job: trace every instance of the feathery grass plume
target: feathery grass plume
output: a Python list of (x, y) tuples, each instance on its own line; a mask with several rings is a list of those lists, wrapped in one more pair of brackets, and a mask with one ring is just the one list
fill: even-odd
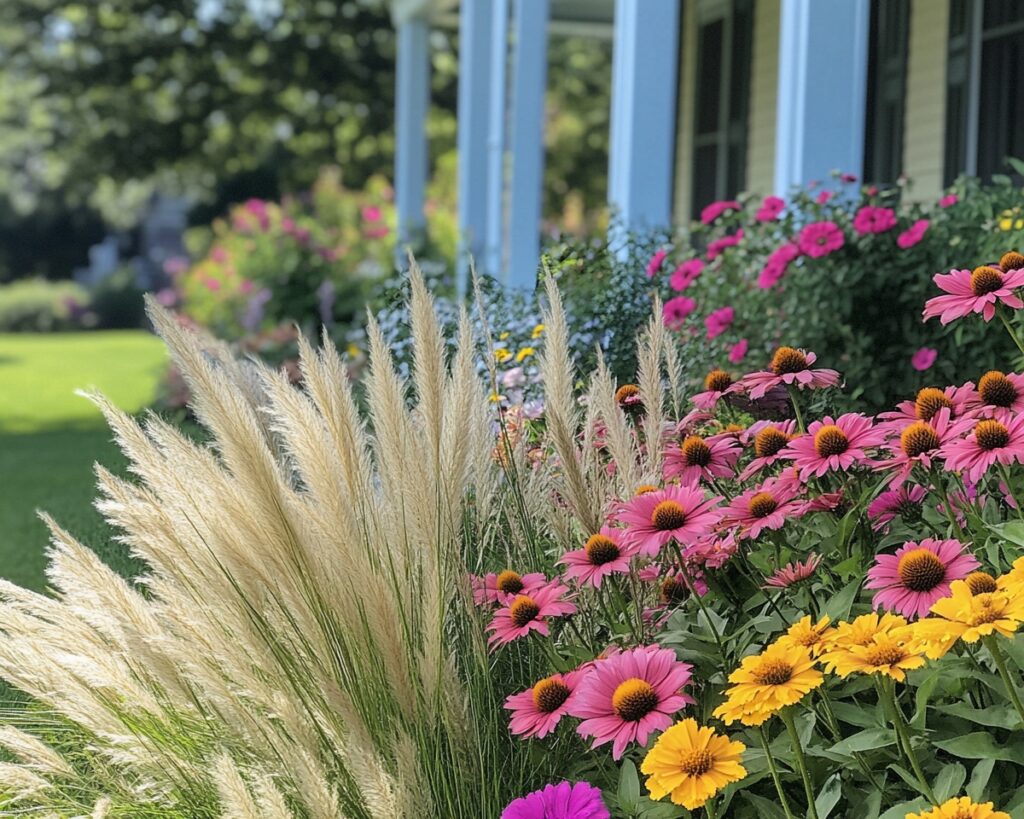
[(649, 474), (661, 476), (662, 467), (662, 449), (661, 445), (666, 417), (664, 407), (664, 385), (662, 375), (662, 364), (666, 342), (665, 328), (661, 309), (656, 309), (638, 343), (638, 367), (637, 382), (644, 407), (643, 425), (647, 441), (647, 455), (646, 470)]
[(625, 414), (615, 400), (616, 385), (608, 369), (602, 353), (598, 350), (596, 370), (592, 378), (591, 396), (593, 405), (605, 427), (605, 443), (616, 467), (614, 478), (618, 497), (623, 498), (630, 497), (639, 485), (646, 481), (640, 471), (640, 454), (637, 448), (637, 440), (630, 430)]
[[(688, 392), (687, 372), (679, 354), (679, 347), (678, 342), (674, 334), (667, 334), (664, 347), (665, 365), (668, 377), (670, 396), (672, 403), (673, 418), (681, 418), (684, 414), (683, 409), (688, 403)], [(662, 315), (663, 306), (660, 297), (655, 297), (654, 306), (655, 315)]]

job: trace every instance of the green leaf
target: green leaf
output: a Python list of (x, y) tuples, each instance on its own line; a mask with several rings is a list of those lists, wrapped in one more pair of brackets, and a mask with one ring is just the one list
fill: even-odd
[(842, 785), (840, 773), (836, 773), (828, 778), (815, 799), (815, 806), (819, 819), (827, 819), (831, 812), (835, 807), (841, 797)]
[(854, 581), (849, 583), (829, 599), (825, 607), (825, 614), (829, 615), (833, 621), (843, 620), (847, 618), (853, 603), (860, 589), (860, 585), (859, 581)]
[(1019, 727), (1020, 717), (1012, 707), (995, 705), (982, 709), (977, 709), (964, 702), (959, 702), (935, 707), (936, 710), (942, 713), (961, 718), (979, 725), (996, 728), (1014, 728)]
[(966, 768), (957, 762), (945, 766), (936, 778), (933, 787), (934, 794), (940, 803), (945, 801), (960, 792), (961, 787), (966, 779)]
[(832, 746), (829, 751), (835, 754), (850, 756), (856, 752), (866, 751), (894, 744), (895, 736), (892, 730), (877, 728), (869, 728), (844, 739)]
[(741, 796), (756, 809), (759, 817), (767, 817), (770, 819), (786, 819), (785, 814), (779, 805), (775, 802), (750, 792), (744, 791)]
[(880, 816), (879, 819), (904, 819), (908, 813), (924, 811), (932, 806), (922, 798), (911, 801), (902, 803), (892, 807)]
[(966, 793), (973, 801), (980, 802), (983, 797), (993, 770), (995, 765), (995, 759), (983, 759), (976, 764), (972, 772), (971, 778), (966, 788)]
[(620, 768), (620, 772), (617, 797), (622, 810), (630, 814), (636, 813), (640, 797), (640, 786), (637, 768), (631, 760), (625, 759)]
[(933, 744), (946, 752), (963, 759), (990, 759), (1011, 762), (1020, 765), (1024, 765), (1024, 748), (998, 744), (989, 732), (974, 732), (955, 738), (941, 741), (936, 740)]
[(925, 722), (927, 707), (929, 701), (937, 686), (940, 681), (942, 672), (938, 669), (932, 673), (918, 686), (916, 694), (916, 711), (910, 723), (918, 730), (923, 730), (925, 726)]

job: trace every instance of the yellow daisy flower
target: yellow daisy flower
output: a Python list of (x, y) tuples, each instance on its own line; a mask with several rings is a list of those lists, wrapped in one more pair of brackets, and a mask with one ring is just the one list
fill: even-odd
[(901, 616), (888, 613), (881, 615), (873, 612), (861, 616), (850, 622), (839, 622), (833, 630), (828, 634), (826, 648), (830, 651), (849, 649), (854, 646), (863, 646), (869, 644), (877, 634), (890, 632), (895, 629), (906, 627), (907, 621)]
[(931, 615), (915, 625), (915, 636), (924, 644), (927, 655), (934, 659), (943, 656), (958, 639), (973, 643), (986, 636), (997, 633), (1010, 638), (1024, 620), (1024, 596), (1018, 594), (1012, 584), (1002, 589), (998, 588), (994, 591), (973, 594), (967, 581), (953, 581), (949, 597), (941, 598), (932, 606)]
[(913, 638), (913, 634), (908, 627), (876, 634), (869, 643), (831, 651), (822, 656), (822, 660), (830, 670), (843, 678), (853, 673), (876, 674), (886, 675), (899, 682), (903, 682), (906, 677), (906, 671), (922, 667), (925, 663), (922, 650)]
[(544, 333), (546, 328), (544, 324), (540, 323), (535, 326), (531, 334), (531, 339), (537, 339)]
[(1012, 819), (1008, 813), (994, 810), (992, 802), (979, 804), (974, 802), (968, 797), (954, 797), (941, 805), (920, 813), (908, 813), (904, 819)]
[(799, 701), (810, 691), (820, 686), (823, 681), (823, 674), (814, 667), (814, 661), (806, 648), (796, 645), (781, 645), (777, 643), (767, 647), (761, 654), (744, 658), (739, 668), (730, 674), (729, 681), (735, 684), (726, 691), (727, 700), (714, 711), (714, 716), (721, 718), (728, 724), (738, 721), (749, 726), (760, 725), (780, 710)]
[(527, 358), (534, 355), (536, 351), (533, 347), (524, 347), (519, 350), (516, 355), (516, 359), (517, 363), (521, 363), (523, 361)]
[(807, 649), (813, 658), (818, 657), (826, 648), (832, 631), (829, 627), (831, 617), (825, 616), (816, 623), (812, 623), (811, 615), (807, 615), (791, 626), (784, 635), (780, 636), (775, 642), (780, 645), (797, 645)]
[(503, 363), (512, 358), (512, 353), (507, 349), (503, 347), (499, 347), (494, 350), (494, 357), (499, 363)]
[(652, 799), (659, 800), (669, 795), (672, 802), (691, 810), (700, 807), (719, 790), (731, 783), (742, 779), (748, 774), (740, 763), (746, 745), (718, 734), (710, 727), (698, 725), (694, 719), (688, 718), (677, 723), (662, 733), (642, 762), (641, 771), (649, 777), (646, 783)]
[(509, 338), (511, 334), (509, 331), (504, 331), (506, 332), (502, 332), (499, 336), (499, 340), (504, 341), (508, 339)]

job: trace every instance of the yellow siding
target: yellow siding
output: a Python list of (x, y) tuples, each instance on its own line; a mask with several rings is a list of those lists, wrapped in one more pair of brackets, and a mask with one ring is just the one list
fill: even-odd
[(779, 44), (780, 0), (756, 0), (754, 14), (753, 48), (751, 70), (751, 94), (748, 139), (747, 168), (747, 190), (760, 194), (772, 193), (774, 178)]
[(693, 127), (696, 85), (695, 80), (697, 49), (696, 28), (696, 12), (697, 0), (686, 0), (683, 4), (683, 15), (681, 49), (682, 68), (679, 85), (679, 98), (677, 108), (677, 130), (673, 212), (675, 221), (679, 224), (688, 224), (691, 205), (691, 182)]
[(947, 41), (949, 20), (949, 3), (938, 0), (912, 0), (908, 52), (903, 165), (905, 174), (913, 181), (912, 197), (919, 200), (932, 199), (938, 196), (943, 186), (943, 171), (945, 126)]

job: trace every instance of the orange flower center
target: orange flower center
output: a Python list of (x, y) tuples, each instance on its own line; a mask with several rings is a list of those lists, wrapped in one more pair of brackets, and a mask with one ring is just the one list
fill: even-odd
[(776, 350), (769, 366), (770, 370), (776, 375), (780, 375), (805, 371), (808, 367), (808, 363), (805, 354), (799, 350), (791, 347), (782, 346)]
[(918, 419), (929, 422), (942, 408), (948, 408), (952, 415), (953, 405), (941, 390), (931, 387), (926, 387), (918, 392), (915, 402), (915, 413)]
[(540, 613), (540, 607), (532, 598), (526, 595), (520, 595), (515, 598), (510, 607), (510, 619), (515, 626), (520, 628), (525, 626), (537, 618)]
[(1003, 271), (1015, 270), (1024, 268), (1024, 255), (1014, 251), (1009, 251), (1000, 258), (999, 264)]
[(636, 490), (635, 495), (640, 496), (652, 492), (657, 491), (658, 487), (654, 485), (644, 484), (639, 486)]
[(979, 380), (978, 389), (983, 401), (989, 405), (1007, 408), (1011, 406), (1017, 398), (1018, 392), (1012, 381), (999, 371), (988, 371)]
[(1003, 614), (1003, 607), (989, 594), (977, 600), (977, 607), (972, 611), (971, 624), (975, 626), (995, 622), (1001, 618)]
[(770, 457), (776, 454), (790, 442), (790, 436), (783, 432), (778, 428), (769, 426), (762, 429), (756, 434), (754, 441), (755, 457), (762, 458)]
[(931, 550), (919, 548), (907, 552), (900, 557), (897, 566), (897, 574), (902, 584), (911, 591), (918, 592), (929, 592), (945, 580), (946, 572), (946, 566)]
[(675, 603), (679, 603), (687, 599), (689, 591), (684, 581), (677, 577), (668, 577), (662, 583), (660, 589), (660, 602), (664, 605)]
[(683, 526), (686, 520), (686, 512), (679, 503), (673, 500), (665, 500), (657, 504), (652, 513), (651, 521), (653, 526), (660, 531), (667, 531), (677, 529)]
[(911, 458), (924, 454), (938, 448), (941, 443), (938, 435), (934, 428), (926, 421), (917, 421), (905, 428), (901, 435), (901, 446), (904, 453)]
[(977, 571), (970, 574), (964, 579), (972, 595), (995, 592), (998, 588), (997, 582), (993, 576), (985, 572)]
[(770, 686), (782, 685), (788, 682), (792, 678), (793, 670), (792, 666), (784, 661), (779, 659), (771, 659), (762, 661), (753, 674), (754, 678), (758, 684)]
[(508, 594), (516, 594), (523, 590), (524, 584), (521, 575), (511, 570), (504, 570), (496, 577), (496, 587), (500, 592)]
[(837, 426), (831, 424), (822, 426), (816, 433), (814, 439), (815, 450), (820, 457), (825, 458), (842, 454), (849, 448), (849, 440), (845, 432)]
[(980, 266), (972, 272), (970, 280), (970, 286), (974, 296), (979, 297), (1000, 289), (1003, 285), (1003, 274), (995, 268), (990, 266)]
[(564, 704), (571, 692), (567, 685), (561, 680), (555, 677), (548, 677), (535, 684), (533, 688), (532, 698), (537, 709), (544, 713), (552, 713)]
[(704, 390), (721, 392), (728, 388), (733, 382), (731, 375), (726, 371), (719, 369), (714, 369), (707, 374), (704, 380)]
[(763, 518), (775, 511), (779, 505), (777, 501), (769, 492), (759, 492), (752, 496), (748, 503), (748, 509), (751, 515), (758, 518)]
[(610, 538), (601, 534), (595, 534), (589, 538), (585, 545), (585, 549), (589, 562), (594, 565), (599, 566), (608, 563), (617, 559), (620, 554), (620, 550), (617, 544)]
[(904, 659), (907, 655), (904, 649), (897, 645), (890, 643), (884, 643), (879, 645), (875, 645), (868, 649), (865, 656), (866, 662), (871, 666), (877, 667), (890, 666), (897, 664)]
[(615, 394), (615, 399), (618, 404), (625, 409), (634, 410), (642, 408), (642, 404), (639, 399), (640, 395), (640, 391), (638, 386), (633, 384), (626, 384), (618, 388)]
[(621, 719), (628, 722), (637, 722), (656, 708), (659, 703), (659, 698), (653, 687), (647, 681), (637, 678), (630, 678), (618, 685), (612, 696), (612, 707)]
[(1006, 447), (1009, 443), (1010, 437), (1007, 427), (995, 420), (982, 420), (974, 427), (975, 440), (980, 447), (985, 450), (992, 450)]
[(680, 770), (690, 777), (698, 777), (703, 775), (710, 771), (714, 763), (714, 759), (711, 753), (705, 749), (695, 749), (684, 752), (677, 764)]
[(683, 458), (687, 466), (693, 466), (706, 467), (711, 461), (712, 455), (710, 447), (701, 436), (693, 435), (686, 437), (680, 447)]

